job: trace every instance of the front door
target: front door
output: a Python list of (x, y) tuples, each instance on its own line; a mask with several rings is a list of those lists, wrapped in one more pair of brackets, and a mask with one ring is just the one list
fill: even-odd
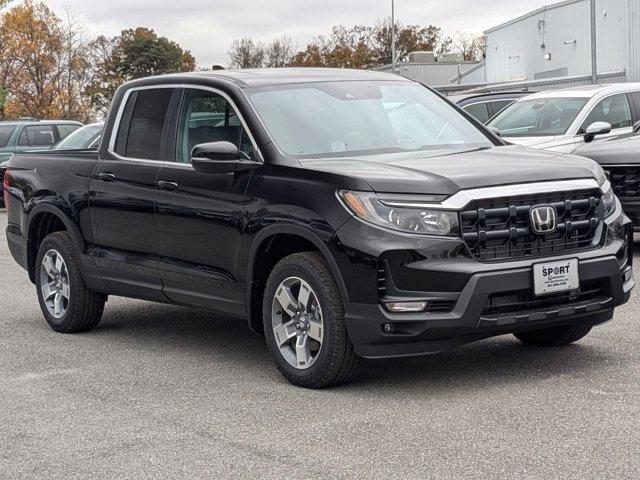
[(174, 302), (205, 307), (228, 313), (241, 315), (245, 313), (242, 252), (243, 211), (248, 200), (245, 193), (251, 172), (209, 174), (196, 172), (190, 165), (191, 151), (196, 144), (225, 140), (236, 144), (250, 157), (255, 157), (255, 146), (247, 135), (233, 106), (226, 98), (211, 90), (184, 89), (178, 123), (173, 162), (164, 164), (159, 176), (157, 219), (159, 264), (165, 295)]
[(126, 102), (114, 143), (93, 172), (90, 190), (90, 199), (95, 243), (93, 253), (104, 281), (113, 293), (155, 300), (164, 300), (158, 266), (157, 234), (155, 220), (157, 180), (165, 156), (172, 97), (177, 93), (173, 88), (159, 88), (131, 92)]

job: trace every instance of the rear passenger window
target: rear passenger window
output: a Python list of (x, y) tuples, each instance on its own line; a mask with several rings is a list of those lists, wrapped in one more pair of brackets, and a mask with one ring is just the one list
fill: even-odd
[(243, 128), (238, 116), (229, 102), (223, 97), (210, 91), (191, 89), (186, 91), (185, 100), (183, 104), (178, 139), (176, 161), (183, 163), (190, 163), (191, 153), (194, 147), (199, 144), (220, 141), (227, 141), (236, 145), (248, 158), (255, 159), (255, 152), (253, 144)]
[(516, 100), (498, 100), (492, 102), (493, 114), (495, 115), (508, 106), (514, 102)]
[(14, 126), (0, 126), (0, 148), (5, 147), (7, 146), (16, 127)]
[(463, 107), (464, 110), (478, 120), (483, 123), (487, 122), (490, 117), (486, 103), (478, 103)]
[[(161, 160), (161, 146), (167, 113), (173, 89), (162, 88), (164, 89), (152, 89), (136, 91), (128, 98), (123, 117), (118, 133), (116, 153), (125, 157), (142, 159)], [(127, 122), (128, 115), (131, 119)]]
[(43, 147), (55, 145), (55, 138), (53, 128), (51, 125), (32, 125), (24, 127), (19, 137), (18, 142), (19, 146), (41, 146)]

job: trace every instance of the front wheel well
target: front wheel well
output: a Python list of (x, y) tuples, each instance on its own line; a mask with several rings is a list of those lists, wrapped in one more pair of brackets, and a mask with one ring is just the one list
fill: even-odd
[(272, 270), (279, 261), (291, 254), (310, 251), (319, 251), (319, 248), (311, 241), (301, 236), (293, 234), (281, 234), (275, 234), (263, 240), (258, 247), (253, 258), (253, 267), (251, 271), (251, 277), (249, 323), (251, 329), (258, 334), (263, 334), (262, 313), (263, 294), (266, 282)]
[(30, 225), (28, 235), (29, 242), (28, 249), (28, 269), (29, 277), (33, 283), (35, 279), (35, 266), (36, 260), (40, 246), (45, 238), (52, 233), (60, 231), (67, 231), (65, 224), (57, 215), (49, 212), (43, 212), (35, 216)]

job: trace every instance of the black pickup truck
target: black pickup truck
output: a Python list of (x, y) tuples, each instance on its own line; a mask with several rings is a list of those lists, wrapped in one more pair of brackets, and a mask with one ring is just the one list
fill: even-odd
[(383, 73), (342, 70), (278, 69), (182, 74), (143, 79), (122, 85), (114, 97), (99, 151), (61, 151), (13, 156), (4, 179), (10, 251), (35, 285), (44, 316), (54, 330), (67, 333), (85, 331), (97, 325), (109, 294), (209, 309), (245, 319), (252, 330), (263, 335), (277, 367), (293, 384), (317, 388), (349, 380), (361, 359), (433, 353), (487, 337), (512, 333), (524, 343), (547, 346), (564, 345), (582, 338), (591, 328), (612, 318), (614, 308), (628, 300), (632, 286), (632, 229), (600, 166), (590, 160), (506, 145), (477, 121), (429, 89), (411, 81)]

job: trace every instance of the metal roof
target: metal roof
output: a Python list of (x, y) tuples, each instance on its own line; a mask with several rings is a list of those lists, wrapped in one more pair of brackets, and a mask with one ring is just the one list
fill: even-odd
[(547, 11), (566, 6), (572, 4), (587, 1), (585, 0), (566, 0), (560, 2), (543, 6), (535, 10), (529, 12), (484, 31), (485, 35), (505, 27), (512, 24), (517, 23), (529, 17), (534, 16)]

